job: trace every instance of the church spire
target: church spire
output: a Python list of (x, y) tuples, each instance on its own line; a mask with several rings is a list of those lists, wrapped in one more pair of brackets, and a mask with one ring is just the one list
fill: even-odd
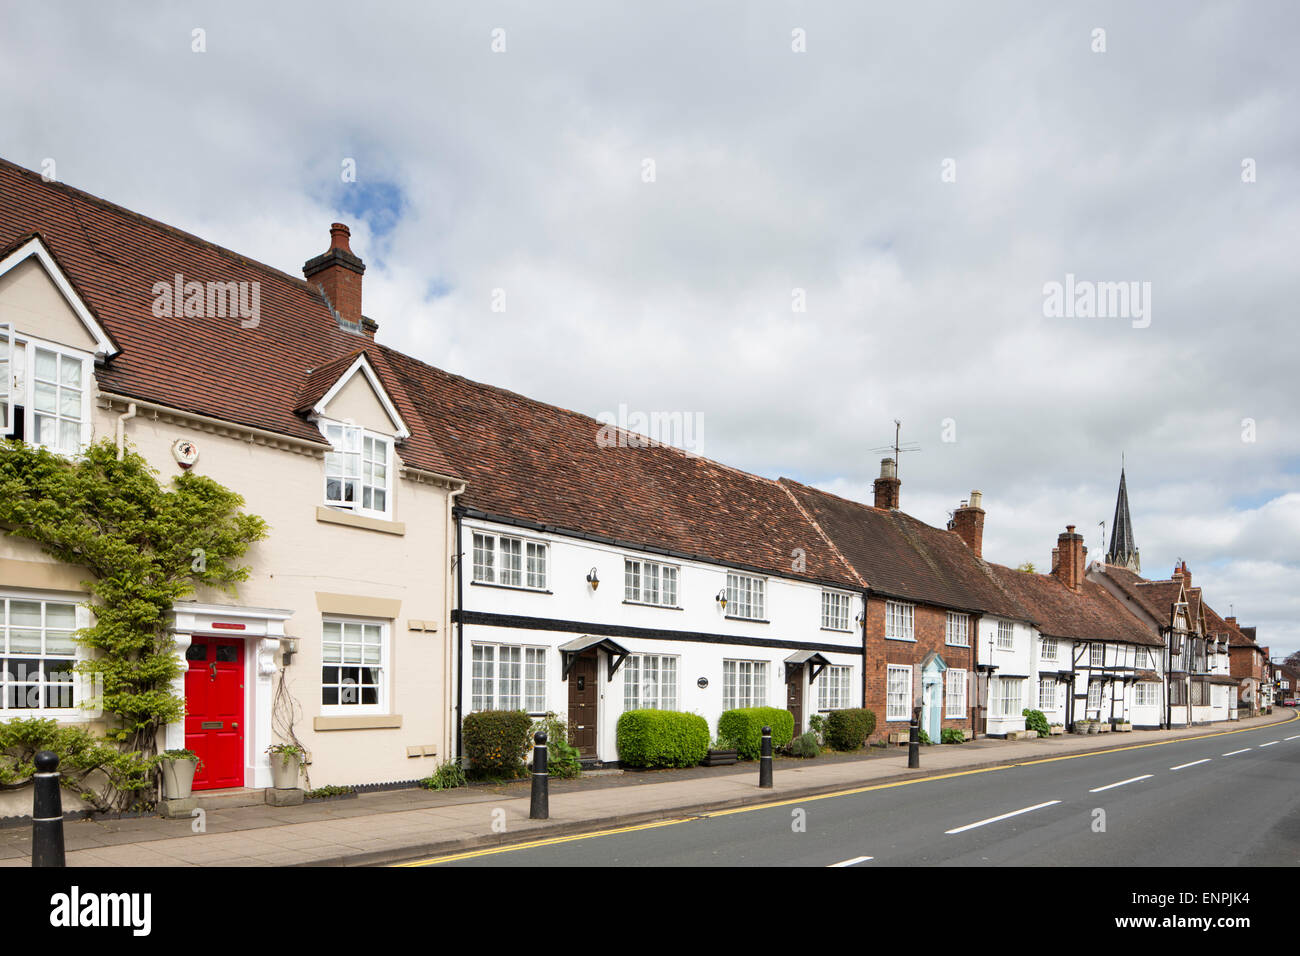
[(1139, 553), (1134, 541), (1126, 484), (1125, 470), (1122, 465), (1118, 495), (1112, 529), (1111, 541), (1106, 560), (1108, 564), (1124, 567), (1136, 573), (1140, 573)]

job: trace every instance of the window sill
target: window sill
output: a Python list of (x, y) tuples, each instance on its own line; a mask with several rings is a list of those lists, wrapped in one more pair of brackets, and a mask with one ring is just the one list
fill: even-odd
[(916, 642), (916, 638), (898, 637), (894, 637), (886, 636), (885, 639), (889, 640), (905, 642), (914, 643)]
[(846, 628), (836, 628), (823, 626), (819, 629), (824, 632), (847, 634), (851, 635), (855, 633), (854, 629)]
[(949, 642), (945, 642), (945, 646), (963, 649), (970, 649), (970, 644), (960, 644)]
[(317, 522), (334, 524), (402, 536), (405, 535), (405, 523), (375, 518), (321, 506), (317, 506), (316, 513)]
[(665, 610), (671, 610), (680, 611), (685, 609), (683, 607), (675, 605), (667, 605), (655, 604), (644, 602), (625, 600), (621, 603), (628, 606), (644, 607)]
[(551, 590), (545, 589), (533, 588), (517, 585), (506, 585), (489, 582), (471, 581), (470, 584), (475, 587), (483, 587), (508, 590), (539, 594), (554, 594)]
[(314, 717), (313, 730), (320, 731), (356, 730), (373, 729), (396, 729), (402, 727), (402, 715), (359, 714), (346, 716), (327, 715)]
[(744, 617), (729, 615), (725, 615), (725, 619), (728, 620), (761, 624), (769, 624), (771, 620)]

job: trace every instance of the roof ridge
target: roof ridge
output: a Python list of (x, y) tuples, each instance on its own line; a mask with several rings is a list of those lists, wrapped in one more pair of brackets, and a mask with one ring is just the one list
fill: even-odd
[(604, 422), (590, 414), (551, 403), (496, 385), (479, 381), (432, 364), (418, 357), (379, 343), (375, 343), (381, 349), (451, 379), (459, 381), (473, 388), (486, 390), (524, 402), (532, 406), (557, 412), (596, 426), (598, 431), (607, 427), (616, 429), (620, 433), (636, 436), (639, 444), (666, 450), (688, 460), (700, 461), (762, 484), (777, 484), (777, 479), (756, 474), (703, 455), (691, 452), (671, 444), (664, 443), (638, 432), (631, 431), (615, 424)]
[(0, 156), (0, 168), (7, 168), (22, 176), (39, 181), (42, 186), (56, 190), (70, 200), (78, 200), (84, 203), (144, 224), (195, 245), (218, 253), (236, 263), (264, 271), (303, 287), (304, 291), (315, 292), (306, 280), (255, 259), (242, 255), (230, 249), (154, 218), (130, 209), (59, 180), (47, 181), (42, 175)]

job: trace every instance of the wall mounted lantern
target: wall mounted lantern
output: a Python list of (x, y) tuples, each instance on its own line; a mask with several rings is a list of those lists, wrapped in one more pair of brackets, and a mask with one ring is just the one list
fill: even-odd
[(593, 593), (597, 590), (600, 583), (598, 577), (597, 570), (594, 566), (586, 576), (586, 580), (589, 584)]
[(725, 611), (728, 603), (726, 593), (726, 588), (720, 590), (716, 596), (716, 600), (722, 609)]

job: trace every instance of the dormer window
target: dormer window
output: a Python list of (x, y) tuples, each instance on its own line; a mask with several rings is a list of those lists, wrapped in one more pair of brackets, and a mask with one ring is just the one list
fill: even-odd
[(350, 423), (321, 420), (318, 425), (334, 450), (325, 455), (325, 504), (329, 507), (387, 519), (391, 514), (391, 469), (392, 439), (366, 430)]

